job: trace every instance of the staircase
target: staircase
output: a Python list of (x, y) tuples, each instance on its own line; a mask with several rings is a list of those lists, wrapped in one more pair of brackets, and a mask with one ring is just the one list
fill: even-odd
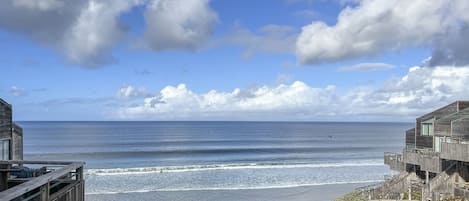
[(418, 178), (414, 172), (409, 173), (405, 172), (401, 172), (400, 174), (395, 176), (391, 179), (384, 182), (381, 186), (370, 191), (370, 192), (372, 199), (400, 199), (400, 193), (402, 192), (406, 192), (408, 188), (409, 182), (411, 180), (415, 180)]
[(455, 177), (459, 176), (456, 173), (457, 162), (452, 162), (445, 170), (439, 173), (433, 178), (431, 180), (427, 186), (423, 189), (423, 194), (427, 197), (433, 197), (433, 200), (439, 200), (435, 196), (439, 197), (440, 194), (452, 194), (454, 189), (454, 184), (452, 181)]

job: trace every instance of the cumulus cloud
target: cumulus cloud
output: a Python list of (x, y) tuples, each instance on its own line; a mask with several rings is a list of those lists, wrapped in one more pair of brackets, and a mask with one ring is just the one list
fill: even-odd
[(436, 68), (416, 67), (410, 68), (409, 72), (403, 77), (390, 79), (383, 86), (376, 88), (361, 86), (355, 87), (345, 92), (341, 92), (334, 85), (323, 87), (314, 87), (300, 81), (296, 81), (290, 84), (280, 84), (276, 86), (264, 86), (247, 89), (235, 89), (231, 92), (211, 91), (204, 93), (196, 93), (183, 84), (176, 86), (167, 86), (157, 93), (147, 97), (139, 104), (121, 108), (116, 112), (117, 118), (128, 119), (154, 119), (199, 120), (203, 119), (214, 120), (226, 119), (231, 120), (351, 120), (382, 121), (410, 120), (416, 116), (425, 113), (437, 106), (442, 106), (456, 100), (469, 99), (469, 66), (454, 67), (450, 66), (441, 66)]
[(35, 1), (27, 0), (6, 0), (0, 7), (0, 27), (12, 31), (21, 33), (44, 45), (54, 48), (63, 53), (66, 59), (76, 64), (89, 67), (95, 67), (112, 61), (112, 56), (110, 50), (123, 34), (124, 30), (122, 26), (117, 22), (117, 17), (137, 4), (139, 0), (76, 0), (72, 1), (40, 0)]
[(217, 21), (217, 14), (210, 8), (208, 0), (73, 0), (69, 1), (53, 0), (5, 0), (0, 6), (0, 28), (5, 30), (22, 34), (43, 45), (54, 49), (61, 53), (69, 62), (87, 67), (97, 67), (117, 61), (112, 54), (112, 48), (125, 37), (128, 28), (118, 20), (121, 15), (140, 5), (146, 8), (143, 14), (146, 22), (143, 44), (154, 50), (173, 49), (179, 49), (192, 50), (200, 47), (212, 32)]
[(351, 113), (359, 115), (364, 114), (376, 115), (377, 116), (384, 114), (403, 117), (420, 115), (427, 112), (435, 107), (446, 105), (453, 101), (467, 99), (469, 98), (469, 88), (465, 87), (469, 85), (469, 66), (453, 67), (455, 66), (441, 66), (433, 68), (417, 67), (412, 67), (405, 76), (388, 80), (383, 86), (377, 89), (361, 88), (357, 88), (350, 91), (344, 98), (352, 102), (346, 105)]
[(146, 46), (154, 50), (177, 49), (190, 50), (194, 50), (201, 47), (202, 44), (212, 32), (218, 20), (216, 12), (211, 9), (209, 4), (209, 0), (153, 0), (147, 7), (144, 15), (147, 28), (144, 34), (144, 40), (142, 43)]
[(258, 53), (290, 53), (294, 52), (295, 46), (295, 42), (298, 34), (295, 28), (290, 26), (282, 25), (271, 24), (260, 27), (257, 31), (252, 31), (243, 27), (239, 25), (236, 25), (232, 33), (221, 39), (220, 43), (231, 44), (246, 48), (243, 54), (243, 58), (250, 58), (253, 54)]
[(361, 57), (378, 54), (391, 50), (397, 50), (402, 48), (429, 45), (435, 48), (434, 56), (448, 59), (445, 61), (439, 58), (437, 62), (430, 63), (436, 65), (450, 65), (454, 60), (461, 61), (456, 64), (463, 65), (468, 64), (467, 56), (458, 51), (462, 49), (467, 50), (468, 46), (462, 46), (447, 40), (458, 34), (462, 36), (469, 21), (467, 11), (469, 7), (469, 2), (464, 0), (448, 1), (435, 1), (417, 0), (413, 1), (401, 0), (380, 1), (376, 0), (362, 0), (358, 5), (345, 7), (339, 14), (336, 25), (329, 25), (320, 21), (316, 21), (309, 25), (303, 27), (296, 43), (296, 54), (301, 64), (315, 64)]
[(116, 96), (121, 99), (128, 99), (138, 97), (142, 97), (146, 95), (146, 89), (143, 87), (136, 87), (129, 85), (124, 85), (117, 91)]
[(276, 87), (269, 87), (265, 86), (247, 90), (235, 89), (231, 92), (218, 92), (213, 90), (206, 93), (198, 94), (187, 88), (185, 84), (181, 84), (177, 86), (167, 86), (154, 96), (145, 98), (143, 104), (127, 108), (120, 110), (118, 115), (122, 118), (145, 118), (182, 119), (215, 118), (219, 117), (224, 118), (235, 118), (264, 117), (268, 114), (273, 113), (278, 113), (292, 115), (303, 113), (304, 106), (312, 109), (320, 107), (322, 102), (327, 102), (327, 100), (319, 100), (324, 99), (332, 100), (330, 91), (334, 91), (333, 85), (324, 89), (310, 87), (304, 83), (297, 81), (290, 85), (280, 85)]
[(395, 66), (390, 64), (384, 63), (360, 63), (355, 65), (339, 67), (338, 70), (339, 71), (369, 71), (380, 70), (384, 70), (392, 68), (396, 67)]
[(71, 27), (65, 32), (63, 42), (62, 42), (66, 57), (73, 62), (93, 67), (112, 62), (113, 61), (110, 50), (117, 41), (123, 36), (124, 28), (118, 23), (117, 18), (122, 13), (128, 10), (139, 2), (136, 0), (103, 0), (97, 1), (91, 0), (82, 10)]
[(460, 28), (449, 32), (447, 37), (441, 37), (437, 39), (435, 43), (433, 48), (431, 57), (427, 61), (423, 64), (427, 66), (452, 65), (457, 66), (469, 64), (469, 40), (466, 39), (469, 35), (469, 25), (465, 24)]

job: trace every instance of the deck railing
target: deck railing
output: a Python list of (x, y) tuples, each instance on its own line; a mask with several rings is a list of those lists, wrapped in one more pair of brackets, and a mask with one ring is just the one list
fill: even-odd
[(394, 153), (385, 152), (384, 157), (384, 163), (388, 165), (389, 165), (390, 169), (393, 170), (397, 171), (401, 171), (405, 170), (405, 165), (402, 154), (398, 154)]
[(442, 166), (440, 160), (440, 154), (436, 152), (435, 152), (431, 149), (414, 149), (412, 150), (404, 150), (403, 155), (404, 162), (410, 164), (419, 165), (422, 171), (423, 170), (437, 173), (441, 171), (442, 171)]
[[(11, 201), (22, 200), (26, 201), (30, 200), (39, 201), (84, 201), (84, 188), (83, 169), (84, 163), (80, 162), (68, 162), (46, 161), (0, 161), (0, 191), (0, 201)], [(35, 177), (20, 178), (13, 176), (12, 172), (22, 171), (22, 167), (27, 167), (40, 167), (40, 174), (34, 175)]]
[(469, 145), (467, 141), (459, 141), (453, 140), (450, 142), (442, 142), (441, 145), (441, 154), (442, 158), (449, 160), (456, 160), (460, 161), (469, 162), (469, 157), (467, 154), (469, 150)]

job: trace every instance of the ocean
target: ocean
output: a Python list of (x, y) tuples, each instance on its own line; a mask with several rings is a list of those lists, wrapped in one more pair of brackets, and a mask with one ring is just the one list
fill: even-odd
[[(24, 128), (24, 160), (51, 160), (82, 161), (86, 162), (85, 177), (85, 188), (87, 200), (218, 200), (222, 197), (226, 200), (240, 200), (314, 200), (309, 198), (318, 194), (316, 200), (327, 199), (320, 192), (340, 193), (329, 189), (342, 185), (355, 187), (382, 181), (385, 175), (391, 174), (389, 168), (383, 164), (383, 152), (398, 152), (402, 150), (405, 130), (413, 126), (409, 123), (351, 123), (329, 122), (18, 122)], [(290, 197), (280, 199), (284, 194), (299, 195), (298, 199)]]

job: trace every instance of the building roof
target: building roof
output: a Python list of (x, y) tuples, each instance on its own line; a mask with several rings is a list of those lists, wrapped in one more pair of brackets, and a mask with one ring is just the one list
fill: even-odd
[(451, 121), (460, 119), (465, 118), (469, 118), (469, 108), (465, 108), (457, 112), (444, 116), (439, 119), (441, 121)]
[(447, 105), (439, 108), (431, 112), (425, 114), (417, 118), (418, 119), (426, 119), (435, 117), (438, 119), (439, 119), (448, 115), (454, 114), (467, 108), (469, 108), (469, 101), (465, 100), (457, 100), (459, 101), (455, 101), (450, 104)]
[(5, 101), (1, 98), (0, 99), (0, 105), (5, 105), (12, 106), (10, 104)]

